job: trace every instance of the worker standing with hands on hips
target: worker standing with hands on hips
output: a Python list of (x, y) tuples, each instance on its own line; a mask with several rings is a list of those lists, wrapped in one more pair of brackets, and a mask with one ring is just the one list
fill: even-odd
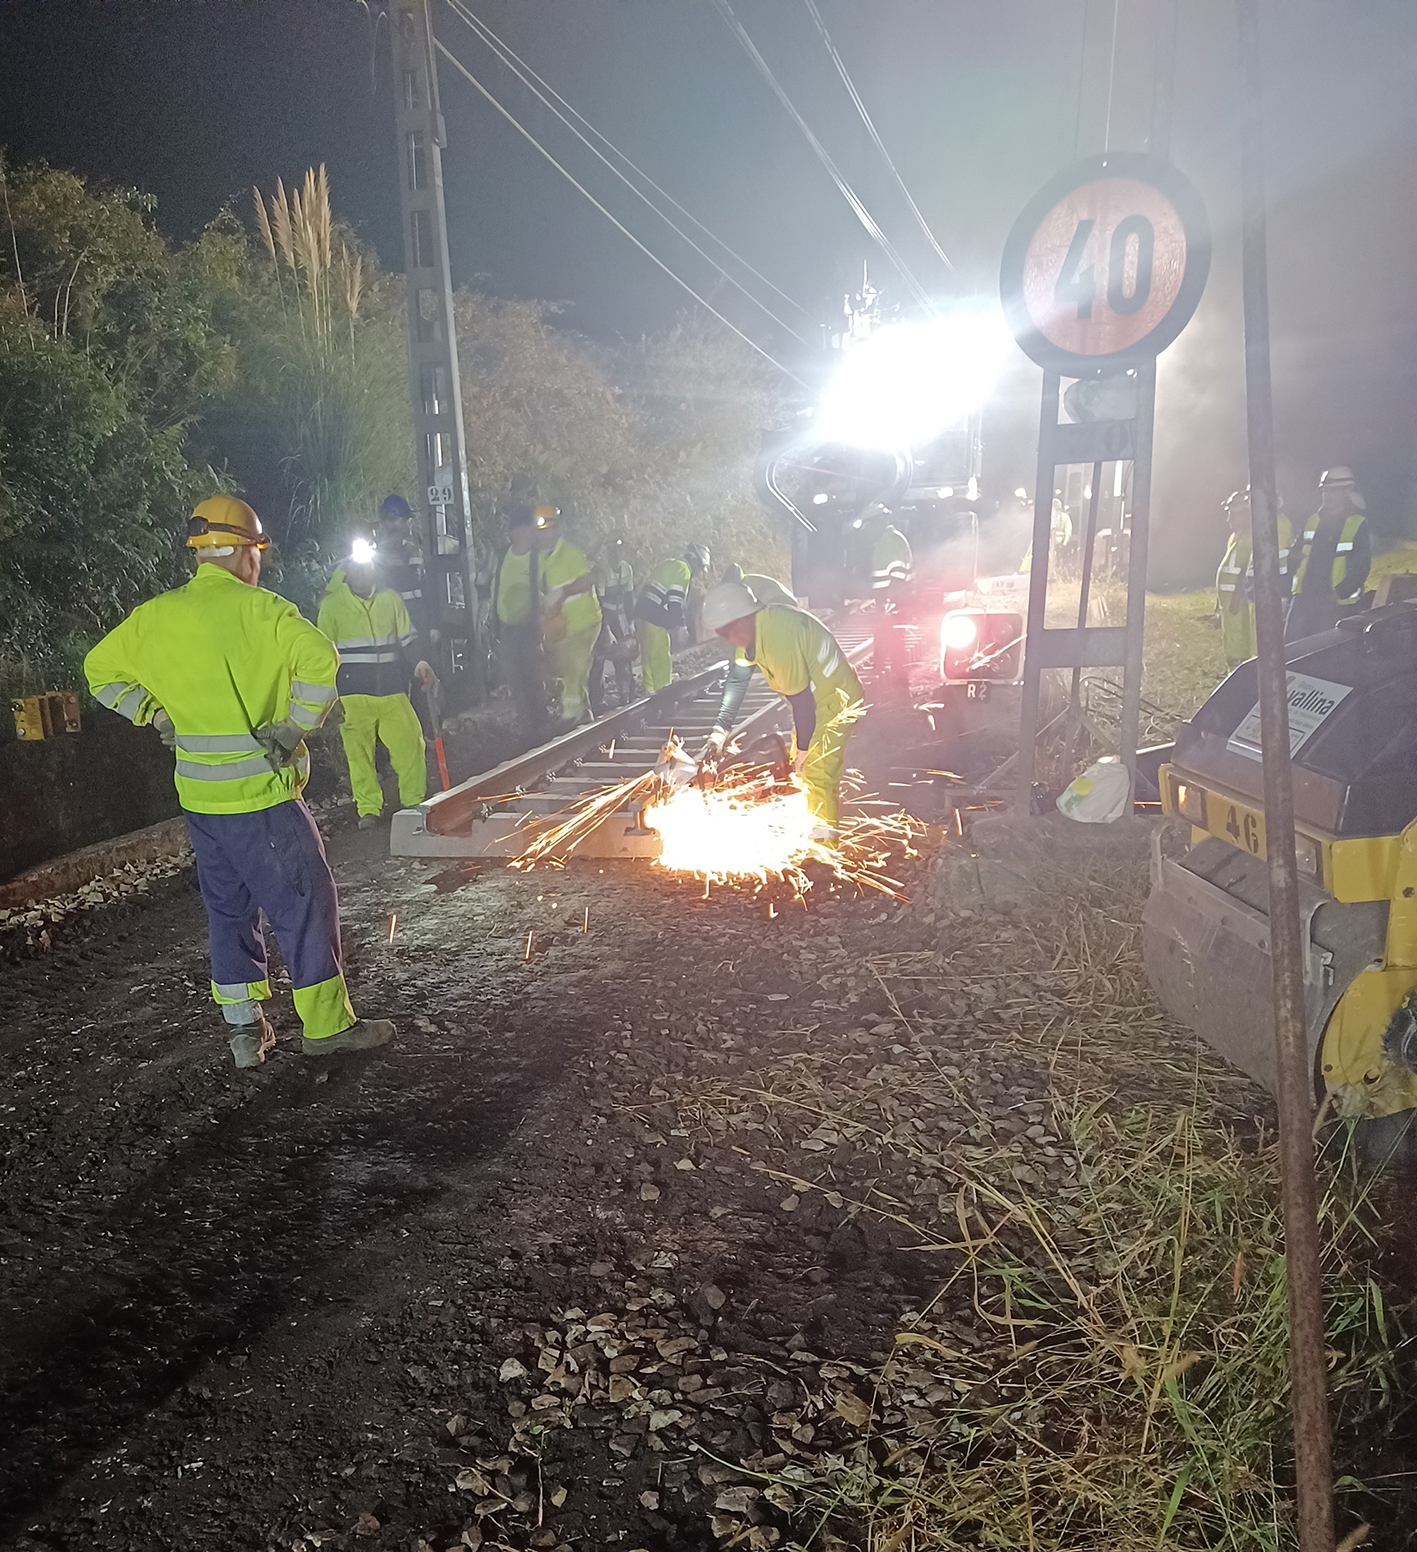
[(1301, 555), (1294, 571), (1293, 598), (1286, 624), (1286, 640), (1294, 641), (1335, 628), (1342, 603), (1360, 598), (1371, 566), (1371, 548), (1365, 502), (1357, 490), (1352, 469), (1342, 465), (1326, 470), (1320, 478), (1320, 510), (1307, 520), (1301, 542)]
[[(795, 608), (762, 605), (743, 583), (725, 582), (711, 589), (704, 601), (704, 624), (741, 652), (744, 661), (761, 669), (771, 689), (788, 700), (794, 723), (793, 769), (805, 782), (809, 808), (814, 820), (812, 839), (828, 843), (836, 839), (839, 822), (839, 789), (845, 769), (845, 746), (854, 723), (864, 714), (864, 694), (858, 678), (831, 632), (813, 615)], [(730, 673), (716, 720), (702, 758), (722, 752), (740, 707), (747, 680)]]
[(318, 628), (339, 650), (338, 688), (343, 715), (340, 727), (360, 829), (374, 828), (383, 813), (384, 796), (375, 767), (376, 744), (384, 743), (397, 776), (402, 806), (413, 807), (425, 800), (427, 784), (426, 751), (422, 727), (408, 694), (413, 677), (426, 685), (434, 679), (432, 668), (415, 650), (418, 638), (399, 593), (375, 584), (375, 547), (365, 539), (354, 539), (348, 560), (331, 575), (318, 611)]
[[(1232, 668), (1257, 656), (1250, 492), (1247, 486), (1243, 491), (1235, 491), (1225, 501), (1223, 510), (1231, 530), (1231, 536), (1217, 574), (1216, 591), (1216, 613), (1228, 667)], [(1287, 590), (1293, 537), (1291, 522), (1281, 509), (1278, 516), (1280, 577), (1282, 587)]]
[(342, 972), (337, 894), (318, 830), (301, 797), (310, 767), (303, 737), (317, 729), (336, 701), (337, 650), (289, 601), (258, 587), (262, 552), (269, 544), (254, 510), (236, 498), (218, 495), (199, 504), (189, 523), (187, 543), (198, 563), (192, 581), (142, 604), (92, 649), (85, 659), (85, 674), (95, 699), (140, 726), (151, 724), (176, 752), (175, 783), (195, 853), (199, 886), (208, 915), (213, 998), (223, 1011), (237, 1068), (261, 1065), (275, 1038), (260, 1004), (271, 996), (259, 915), (264, 909), (281, 946), (304, 1031), (303, 1052), (310, 1057), (378, 1047), (394, 1036), (389, 1020), (358, 1020), (351, 1007)]
[(548, 504), (535, 507), (534, 519), (538, 534), (538, 548), (542, 551), (541, 572), (542, 584), (541, 617), (546, 659), (551, 677), (560, 683), (562, 721), (574, 727), (589, 716), (588, 692), (591, 664), (603, 620), (591, 568), (583, 552), (565, 537), (560, 510)]
[(673, 680), (672, 643), (671, 634), (686, 625), (688, 593), (694, 579), (707, 573), (711, 556), (704, 545), (691, 542), (680, 557), (667, 560), (658, 566), (642, 589), (636, 604), (636, 617), (641, 650), (642, 674), (646, 693), (665, 689)]

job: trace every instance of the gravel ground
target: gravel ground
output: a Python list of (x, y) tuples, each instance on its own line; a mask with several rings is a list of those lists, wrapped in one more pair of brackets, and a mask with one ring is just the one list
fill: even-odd
[[(277, 996), (275, 1058), (252, 1074), (232, 1070), (207, 993), (202, 912), (189, 869), (153, 870), (34, 920), (0, 922), (5, 965), (0, 1364), (0, 1546), (32, 1552), (361, 1549), (786, 1547), (796, 1535), (797, 1479), (860, 1448), (869, 1425), (899, 1436), (908, 1471), (911, 1427), (946, 1413), (960, 1393), (927, 1361), (891, 1363), (903, 1328), (920, 1348), (957, 1354), (961, 1383), (987, 1383), (996, 1335), (969, 1302), (942, 1301), (937, 1223), (956, 1212), (947, 1152), (1006, 1184), (1062, 1198), (1079, 1183), (1051, 1104), (1060, 1063), (1072, 1086), (1220, 1106), (1243, 1127), (1269, 1115), (1265, 1097), (1207, 1066), (1138, 999), (1137, 1040), (1061, 1050), (1068, 990), (1027, 926), (936, 912), (932, 850), (902, 866), (912, 904), (815, 887), (802, 903), (679, 881), (640, 866), (579, 864), (560, 874), (389, 861), (382, 832), (354, 833), (342, 808), (323, 814), (340, 884), (355, 1005), (399, 1021), (394, 1048), (318, 1068), (302, 1060), (288, 996)], [(1081, 1232), (1067, 1248), (1084, 1276), (1092, 1250)]]

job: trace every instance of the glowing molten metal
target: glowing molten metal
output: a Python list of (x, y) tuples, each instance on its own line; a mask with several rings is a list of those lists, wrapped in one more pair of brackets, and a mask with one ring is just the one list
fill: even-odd
[(829, 856), (825, 849), (811, 840), (812, 820), (808, 810), (805, 791), (797, 789), (764, 797), (753, 787), (734, 785), (704, 790), (684, 786), (645, 811), (644, 823), (661, 835), (662, 848), (657, 864), (669, 870), (693, 873), (711, 882), (750, 878), (765, 882), (770, 876), (788, 874), (810, 856)]

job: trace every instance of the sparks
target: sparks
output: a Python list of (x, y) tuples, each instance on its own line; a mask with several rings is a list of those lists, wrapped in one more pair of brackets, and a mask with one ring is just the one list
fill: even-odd
[(524, 950), (524, 962), (529, 961), (532, 956), (532, 952), (534, 937), (534, 929), (528, 928)]
[(582, 932), (584, 934), (588, 933), (589, 915), (589, 908), (588, 904), (584, 909)]
[(388, 917), (388, 927), (387, 942), (392, 943), (395, 933), (397, 922), (397, 913), (390, 913)]

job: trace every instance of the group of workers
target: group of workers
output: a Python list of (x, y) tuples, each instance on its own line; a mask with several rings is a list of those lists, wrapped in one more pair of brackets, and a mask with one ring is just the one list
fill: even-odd
[[(1280, 507), (1278, 520), (1281, 585), (1287, 593), (1286, 640), (1295, 641), (1330, 630), (1348, 605), (1361, 599), (1371, 566), (1371, 544), (1364, 501), (1351, 468), (1336, 466), (1324, 471), (1319, 482), (1319, 508), (1306, 522), (1296, 549), (1293, 525)], [(1216, 613), (1228, 666), (1233, 667), (1256, 656), (1253, 551), (1249, 487), (1228, 496), (1223, 508), (1231, 534), (1217, 574)]]
[(545, 680), (553, 683), (562, 724), (574, 725), (604, 711), (606, 667), (613, 665), (621, 700), (633, 694), (633, 659), (639, 657), (646, 694), (665, 688), (673, 678), (672, 635), (688, 624), (688, 599), (692, 582), (708, 573), (710, 552), (697, 542), (661, 564), (637, 591), (621, 535), (609, 538), (596, 565), (565, 535), (560, 509), (550, 505), (515, 508), (508, 521), (508, 544), (497, 565), (492, 584), (492, 610), (498, 657), (524, 731), (535, 738), (546, 731)]
[[(381, 512), (377, 569), (373, 544), (358, 541), (330, 577), (313, 624), (289, 601), (257, 585), (269, 539), (249, 504), (224, 494), (203, 500), (191, 514), (186, 543), (196, 567), (192, 580), (139, 606), (88, 653), (83, 667), (94, 699), (139, 726), (152, 726), (175, 755), (175, 784), (193, 847), (208, 922), (212, 996), (222, 1013), (237, 1068), (262, 1065), (276, 1037), (261, 1005), (272, 996), (262, 910), (281, 946), (308, 1057), (372, 1049), (394, 1038), (393, 1022), (356, 1015), (343, 975), (337, 891), (317, 826), (302, 797), (311, 769), (305, 738), (337, 716), (361, 828), (377, 824), (384, 800), (374, 762), (376, 743), (387, 747), (405, 806), (421, 803), (427, 790), (423, 727), (409, 697), (413, 684), (435, 682), (409, 606), (423, 618), (421, 557), (407, 502), (391, 496)], [(637, 649), (648, 691), (663, 688), (672, 678), (671, 634), (686, 623), (690, 586), (709, 571), (710, 553), (698, 543), (661, 565), (637, 593), (621, 541), (612, 541), (596, 570), (565, 534), (558, 509), (544, 506), (515, 511), (491, 590), (501, 656), (519, 712), (538, 731), (545, 716), (543, 665), (557, 685), (563, 719), (578, 722), (590, 707), (592, 666), (624, 668)], [(818, 841), (836, 838), (846, 739), (865, 707), (861, 684), (830, 630), (774, 579), (734, 568), (702, 598), (702, 623), (733, 648), (733, 663), (704, 759), (722, 754), (755, 666), (791, 706), (794, 728), (793, 768), (803, 779)], [(883, 561), (895, 579), (903, 561)]]

